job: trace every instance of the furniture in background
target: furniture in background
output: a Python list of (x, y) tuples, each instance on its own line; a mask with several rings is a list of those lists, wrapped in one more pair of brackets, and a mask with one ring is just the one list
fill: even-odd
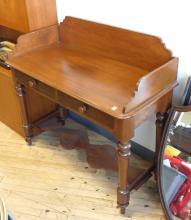
[[(123, 214), (130, 201), (130, 191), (137, 188), (149, 178), (154, 170), (159, 151), (162, 133), (167, 111), (171, 105), (172, 93), (173, 89), (177, 84), (176, 78), (177, 74), (178, 59), (173, 57), (170, 51), (166, 49), (164, 45), (158, 37), (148, 35), (79, 19), (70, 17), (66, 17), (59, 27), (56, 25), (23, 35), (19, 39), (15, 52), (10, 56), (8, 62), (11, 66), (13, 71), (22, 109), (22, 115), (25, 120), (26, 130), (25, 130), (28, 141), (31, 142), (32, 134), (31, 127), (40, 127), (42, 121), (32, 124), (28, 117), (27, 98), (24, 91), (29, 88), (33, 90), (57, 104), (63, 107), (63, 122), (65, 117), (64, 109), (68, 109), (78, 114), (113, 133), (118, 141), (117, 150), (117, 158), (118, 164), (117, 168), (119, 176), (119, 185), (117, 191), (117, 202)], [(130, 140), (133, 138), (135, 129), (151, 116), (156, 112), (156, 146), (155, 159), (146, 171), (141, 168), (133, 168), (129, 162), (131, 155), (131, 144)], [(108, 161), (113, 161), (113, 154), (107, 153), (106, 157)], [(33, 47), (27, 47), (30, 43)]]
[(181, 102), (183, 106), (173, 106), (169, 115), (164, 131), (159, 154), (158, 161), (158, 182), (160, 197), (163, 209), (166, 215), (167, 219), (171, 220), (179, 218), (182, 219), (190, 219), (191, 213), (191, 104), (191, 79), (189, 76)]
[(187, 83), (185, 89), (182, 100), (182, 103), (181, 104), (185, 106), (190, 105), (191, 103), (191, 76), (189, 77), (188, 78)]
[(5, 0), (1, 0), (0, 4), (0, 8), (1, 12), (0, 15), (0, 25), (1, 25), (10, 29), (13, 30), (19, 31), (21, 33), (25, 33), (37, 30), (46, 27), (56, 24), (57, 24), (57, 16), (56, 1), (54, 0), (8, 0), (10, 1)]
[(190, 139), (191, 131), (191, 105), (187, 106), (177, 106), (172, 108), (165, 130), (163, 140), (161, 144), (161, 148), (159, 156), (158, 175), (158, 181), (159, 189), (162, 205), (164, 209), (166, 215), (169, 220), (178, 219), (175, 217), (179, 217), (181, 219), (190, 219), (191, 213), (191, 137)]
[[(57, 24), (56, 0), (0, 0), (0, 41), (9, 41), (15, 43), (20, 42), (19, 38), (24, 34), (30, 32), (46, 27), (50, 27)], [(21, 135), (25, 137), (26, 124), (24, 124), (24, 120), (23, 116), (21, 112), (21, 108), (18, 97), (17, 98), (13, 76), (10, 70), (3, 67), (5, 66), (0, 66), (0, 120), (8, 126), (10, 127)], [(28, 108), (28, 118), (31, 123), (35, 122), (37, 120), (43, 116), (55, 110), (55, 104), (46, 98), (41, 96), (35, 92), (28, 88), (25, 90), (27, 98), (26, 104)], [(28, 43), (22, 42), (26, 47), (33, 49), (34, 45), (33, 38), (26, 42)], [(33, 134), (41, 132), (36, 129)]]

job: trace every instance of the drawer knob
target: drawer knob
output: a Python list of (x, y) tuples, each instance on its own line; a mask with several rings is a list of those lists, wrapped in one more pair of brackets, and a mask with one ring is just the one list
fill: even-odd
[(37, 81), (35, 80), (32, 80), (28, 81), (29, 86), (32, 88), (36, 86), (37, 86)]
[(83, 114), (84, 113), (87, 111), (87, 106), (85, 104), (83, 105), (78, 108), (79, 112)]

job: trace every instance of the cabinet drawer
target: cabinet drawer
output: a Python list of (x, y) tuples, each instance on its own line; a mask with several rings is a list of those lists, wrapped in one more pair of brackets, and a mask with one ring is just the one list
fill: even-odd
[(46, 96), (51, 99), (55, 102), (74, 112), (75, 112), (95, 123), (102, 126), (111, 131), (113, 130), (113, 127), (114, 121), (113, 117), (107, 114), (76, 99), (59, 91), (57, 91), (53, 88), (37, 80), (36, 80), (29, 76), (18, 71), (15, 71), (15, 73), (16, 79), (24, 85), (34, 89), (36, 91), (37, 91), (44, 96)]
[(113, 118), (109, 115), (103, 112), (99, 111), (99, 110), (84, 103), (70, 96), (58, 91), (57, 97), (58, 101), (59, 104), (72, 111), (77, 113), (86, 118), (106, 128), (107, 129), (112, 130), (113, 128)]
[(35, 79), (33, 79), (33, 78), (18, 71), (15, 71), (15, 73), (16, 79), (26, 86), (27, 86), (39, 92), (40, 93), (41, 93), (49, 98), (55, 99), (56, 95), (55, 94), (55, 89), (54, 89), (43, 83)]

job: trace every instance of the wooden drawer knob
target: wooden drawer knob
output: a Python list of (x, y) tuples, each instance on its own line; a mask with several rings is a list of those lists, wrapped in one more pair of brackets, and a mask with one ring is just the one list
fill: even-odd
[(29, 79), (28, 84), (31, 88), (35, 88), (33, 87), (37, 86), (37, 81), (35, 80), (30, 80)]
[(83, 114), (84, 113), (87, 111), (87, 106), (85, 104), (83, 105), (78, 108), (79, 112)]

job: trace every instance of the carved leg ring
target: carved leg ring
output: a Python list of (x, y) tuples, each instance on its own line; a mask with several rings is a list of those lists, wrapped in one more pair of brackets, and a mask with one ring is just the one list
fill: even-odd
[(25, 91), (24, 86), (22, 86), (19, 82), (16, 87), (17, 95), (19, 96), (20, 100), (22, 115), (23, 120), (23, 124), (25, 135), (25, 139), (28, 144), (28, 145), (32, 145), (32, 127), (29, 122), (28, 116), (27, 105), (25, 95)]
[(118, 164), (119, 180), (119, 184), (117, 192), (117, 200), (118, 206), (121, 210), (121, 214), (124, 214), (125, 212), (126, 207), (129, 205), (130, 195), (130, 191), (128, 187), (128, 176), (129, 162), (129, 158), (131, 154), (130, 147), (131, 149), (131, 145), (130, 143), (126, 144), (119, 143), (118, 146)]

